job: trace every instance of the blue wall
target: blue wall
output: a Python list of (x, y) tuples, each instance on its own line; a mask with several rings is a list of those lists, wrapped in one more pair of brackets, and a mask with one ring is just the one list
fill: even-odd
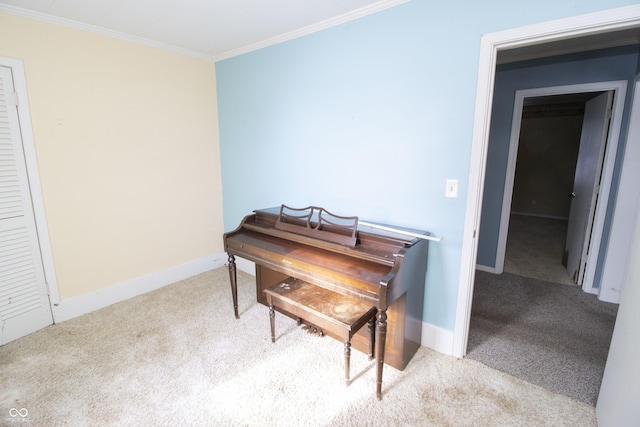
[[(474, 111), (481, 34), (636, 3), (624, 0), (511, 2), (507, 1), (461, 2), (414, 1), (291, 41), (216, 63), (225, 229), (233, 229), (252, 209), (288, 204), (293, 206), (320, 205), (339, 215), (358, 215), (361, 219), (429, 230), (446, 239), (430, 246), (425, 298), (425, 321), (450, 331), (454, 330)], [(448, 178), (460, 179), (459, 199), (445, 199), (445, 183)]]
[[(478, 264), (491, 267), (495, 266), (502, 205), (515, 97), (516, 90), (608, 81), (627, 80), (628, 84), (616, 163), (610, 200), (600, 255), (604, 255), (611, 221), (611, 211), (615, 197), (621, 162), (625, 144), (629, 118), (629, 111), (634, 79), (638, 70), (639, 46), (635, 45), (576, 54), (548, 58), (498, 66), (495, 83), (487, 164), (478, 250)], [(598, 268), (594, 285), (598, 288), (600, 272)]]

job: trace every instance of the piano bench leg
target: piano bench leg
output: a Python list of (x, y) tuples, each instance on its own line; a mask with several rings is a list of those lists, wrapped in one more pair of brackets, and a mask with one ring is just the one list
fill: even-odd
[(373, 360), (375, 356), (374, 357), (375, 341), (375, 316), (376, 315), (372, 316), (368, 323), (369, 341), (369, 360)]
[(344, 347), (345, 369), (345, 381), (347, 386), (349, 386), (351, 381), (350, 378), (350, 364), (351, 344), (349, 340), (344, 343)]
[(382, 399), (382, 381), (384, 362), (385, 345), (386, 341), (387, 325), (387, 314), (385, 309), (378, 309), (377, 315), (376, 334), (376, 354), (377, 368), (376, 395), (379, 401)]
[(270, 304), (269, 307), (270, 328), (271, 332), (271, 339), (272, 343), (275, 343), (275, 312), (273, 304)]
[(237, 282), (236, 264), (234, 255), (229, 255), (228, 260), (228, 266), (231, 288), (234, 310), (234, 314), (236, 319), (240, 318), (238, 310)]

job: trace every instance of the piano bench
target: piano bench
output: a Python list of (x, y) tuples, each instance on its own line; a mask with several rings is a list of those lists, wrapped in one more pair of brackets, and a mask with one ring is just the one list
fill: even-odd
[(299, 323), (303, 322), (307, 324), (310, 329), (323, 335), (329, 335), (344, 342), (345, 373), (346, 384), (350, 385), (350, 368), (351, 338), (365, 324), (369, 323), (369, 358), (373, 360), (374, 352), (376, 307), (362, 300), (331, 291), (289, 276), (289, 278), (265, 290), (269, 311), (271, 331), (271, 340), (275, 343), (275, 307), (297, 317)]

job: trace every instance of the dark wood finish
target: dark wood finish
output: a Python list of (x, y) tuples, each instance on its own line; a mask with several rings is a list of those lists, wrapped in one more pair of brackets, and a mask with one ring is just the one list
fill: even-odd
[[(412, 319), (419, 319), (419, 330), (413, 330), (414, 340), (405, 336), (406, 323), (414, 321), (406, 318), (406, 301), (407, 293), (405, 293), (387, 308), (388, 324), (386, 341), (385, 363), (399, 370), (403, 369), (420, 346), (421, 328), (421, 315)], [(287, 279), (287, 275), (256, 264), (256, 282), (258, 302), (268, 306), (264, 290)], [(352, 347), (368, 355), (369, 335), (360, 329), (352, 339)], [(277, 308), (278, 311), (295, 319), (297, 317)], [(416, 294), (408, 292), (411, 296)]]
[[(276, 228), (280, 211), (280, 207), (256, 211), (245, 217), (236, 229), (224, 235), (224, 247), (229, 256), (238, 256), (256, 263), (257, 297), (259, 302), (267, 304), (263, 291), (290, 276), (334, 292), (354, 298), (376, 307), (377, 315), (376, 341), (384, 342), (381, 360), (399, 370), (403, 370), (420, 346), (422, 330), (424, 287), (427, 261), (428, 241), (380, 231), (370, 231), (358, 230), (356, 243), (354, 247)], [(363, 327), (351, 339), (352, 347), (368, 354), (370, 339)], [(235, 265), (230, 262), (229, 271), (233, 291), (235, 295)], [(284, 309), (276, 307), (278, 311), (295, 319), (295, 315)], [(418, 230), (407, 230), (416, 233), (429, 234)], [(233, 310), (238, 317), (236, 303)]]
[[(350, 385), (350, 367), (351, 339), (355, 333), (365, 325), (372, 322), (377, 312), (376, 307), (356, 298), (346, 296), (294, 278), (290, 277), (264, 291), (270, 311), (271, 340), (275, 343), (275, 307), (297, 316), (300, 322), (306, 323), (311, 330), (322, 335), (328, 335), (340, 340), (344, 343), (345, 372), (345, 384)], [(373, 329), (369, 327), (369, 357), (374, 358), (374, 342), (376, 338)], [(383, 348), (377, 350), (378, 354), (383, 355)]]
[(239, 319), (238, 308), (237, 285), (237, 279), (235, 259), (234, 255), (229, 254), (228, 261), (228, 266), (230, 275), (230, 279), (234, 312), (236, 319)]
[(357, 235), (358, 217), (354, 216), (348, 217), (335, 215), (320, 207), (311, 206), (303, 208), (292, 208), (282, 204), (275, 226), (277, 229), (286, 230), (295, 233), (331, 242), (338, 243), (354, 247), (357, 241)]

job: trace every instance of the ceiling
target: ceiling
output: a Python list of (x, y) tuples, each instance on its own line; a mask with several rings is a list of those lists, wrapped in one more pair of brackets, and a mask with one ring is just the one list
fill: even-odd
[(0, 11), (89, 30), (156, 45), (194, 55), (218, 60), (290, 39), (360, 17), (409, 1), (404, 0), (199, 0), (0, 0)]
[[(120, 0), (0, 0), (0, 11), (92, 31), (157, 46), (208, 59), (219, 60), (291, 39), (383, 10), (410, 1), (405, 0)], [(640, 43), (640, 27), (585, 36), (500, 51), (497, 60), (498, 64), (594, 49)]]

